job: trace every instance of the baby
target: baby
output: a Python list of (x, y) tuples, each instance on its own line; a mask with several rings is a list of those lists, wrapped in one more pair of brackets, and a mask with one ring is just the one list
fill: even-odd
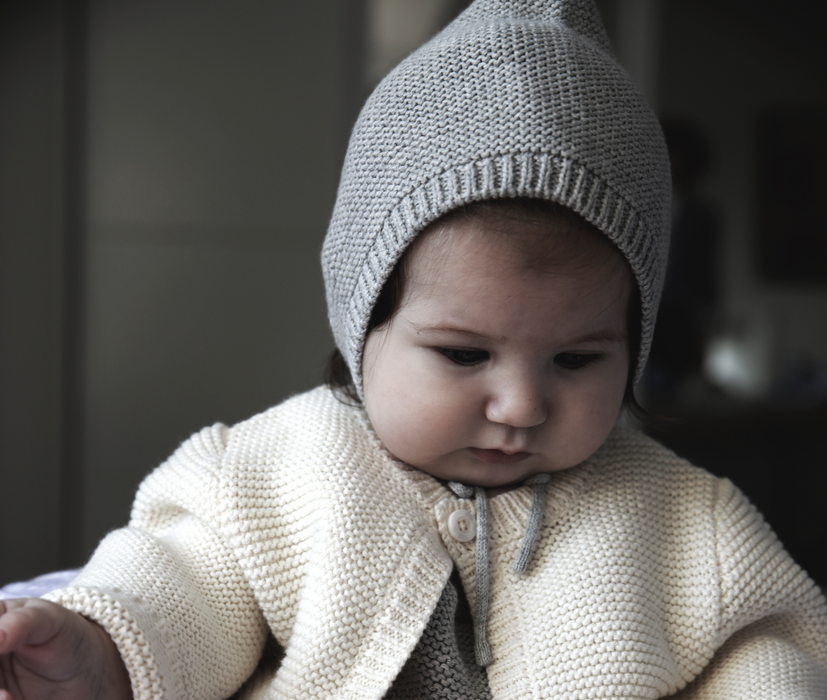
[(822, 596), (735, 487), (687, 464), (639, 433), (616, 425), (646, 362), (665, 267), (669, 218), (669, 167), (658, 123), (614, 57), (590, 0), (478, 0), (449, 27), (392, 71), (367, 102), (352, 135), (335, 209), (322, 254), (330, 319), (337, 346), (327, 384), (230, 428), (218, 424), (195, 435), (140, 485), (128, 527), (109, 534), (75, 582), (43, 599), (0, 604), (0, 698), (454, 698), (827, 698), (827, 612)]

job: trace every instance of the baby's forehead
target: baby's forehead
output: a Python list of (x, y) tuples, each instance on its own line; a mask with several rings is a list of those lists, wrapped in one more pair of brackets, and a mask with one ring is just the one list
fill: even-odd
[(510, 238), (481, 234), (492, 238), (487, 249), (477, 244), (479, 237), (474, 231), (461, 230), (437, 234), (423, 245), (408, 271), (409, 282), (399, 308), (400, 321), (417, 332), (438, 329), (461, 329), (472, 334), (506, 343), (518, 341), (524, 345), (538, 347), (587, 336), (596, 326), (601, 330), (610, 329), (616, 338), (626, 337), (629, 299), (632, 288), (631, 274), (621, 261), (614, 264), (565, 264), (542, 267), (530, 267), (515, 261), (501, 265), (502, 254), (511, 243)]
[(617, 266), (628, 267), (620, 251), (602, 232), (577, 215), (560, 207), (541, 208), (535, 204), (510, 206), (506, 204), (473, 208), (451, 213), (425, 228), (410, 249), (408, 266), (410, 275), (427, 278), (440, 273), (448, 261), (478, 265), (491, 266), (491, 272), (538, 272), (575, 273), (579, 270), (605, 268), (608, 276)]
[[(424, 236), (406, 264), (402, 306), (462, 305), (484, 299), (491, 303), (489, 309), (515, 309), (514, 305), (538, 305), (558, 308), (564, 303), (571, 311), (590, 305), (597, 296), (613, 307), (617, 301), (625, 316), (626, 303), (633, 286), (631, 271), (623, 258), (608, 241), (598, 246), (585, 244), (574, 237), (562, 243), (549, 240), (555, 236), (530, 222), (524, 225), (516, 224), (508, 230), (488, 226), (489, 221), (480, 222), (472, 218), (433, 229)], [(560, 297), (560, 289), (576, 293)], [(563, 287), (554, 281), (562, 278), (566, 281)], [(500, 304), (506, 299), (511, 300), (509, 304)]]

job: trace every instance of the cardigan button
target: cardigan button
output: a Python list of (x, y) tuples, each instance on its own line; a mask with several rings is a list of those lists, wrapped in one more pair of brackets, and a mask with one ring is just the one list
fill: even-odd
[(467, 542), (473, 540), (476, 534), (476, 523), (471, 513), (464, 509), (459, 509), (452, 512), (448, 519), (448, 528), (449, 532), (453, 538), (461, 542)]

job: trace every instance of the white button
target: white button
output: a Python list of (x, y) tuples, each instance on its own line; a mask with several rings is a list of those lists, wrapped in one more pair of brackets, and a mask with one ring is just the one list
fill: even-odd
[(450, 534), (457, 540), (463, 542), (467, 542), (474, 539), (476, 532), (476, 524), (472, 515), (467, 510), (459, 509), (452, 512), (448, 519), (448, 529)]

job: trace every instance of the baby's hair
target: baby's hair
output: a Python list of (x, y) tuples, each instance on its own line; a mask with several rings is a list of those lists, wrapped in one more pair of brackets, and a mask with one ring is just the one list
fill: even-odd
[[(620, 252), (604, 233), (571, 209), (551, 201), (528, 198), (510, 198), (478, 201), (466, 204), (449, 212), (427, 226), (401, 256), (383, 287), (372, 310), (365, 336), (390, 322), (403, 303), (410, 278), (410, 261), (414, 252), (428, 235), (450, 230), (451, 225), (460, 220), (471, 220), (482, 223), (486, 231), (511, 235), (518, 229), (525, 231), (525, 223), (543, 228), (542, 235), (515, 235), (517, 263), (527, 269), (547, 269), (562, 266), (593, 264), (598, 255), (608, 264), (622, 258), (624, 265), (628, 265)], [(633, 394), (634, 375), (640, 347), (641, 331), (641, 304), (637, 284), (633, 284), (626, 309), (629, 361), (629, 368), (624, 403), (636, 417), (646, 419), (646, 412), (637, 402)], [(325, 374), (326, 384), (346, 403), (362, 405), (350, 371), (340, 351), (336, 348), (329, 359)]]

